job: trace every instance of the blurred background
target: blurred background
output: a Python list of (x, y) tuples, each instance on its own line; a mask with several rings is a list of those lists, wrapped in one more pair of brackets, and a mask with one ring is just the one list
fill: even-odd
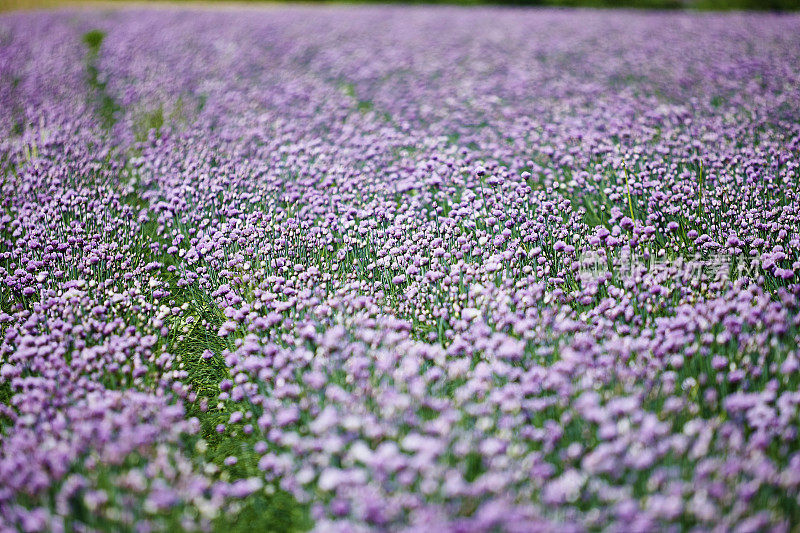
[[(428, 4), (517, 6), (522, 7), (580, 7), (603, 8), (663, 9), (678, 10), (743, 10), (766, 11), (783, 11), (800, 10), (800, 0), (315, 0), (306, 0), (299, 2), (292, 2), (306, 5), (341, 4)], [(107, 7), (122, 4), (134, 4), (139, 5), (173, 3), (178, 4), (189, 4), (196, 3), (205, 5), (260, 4), (280, 5), (286, 3), (278, 0), (203, 0), (199, 2), (192, 0), (157, 0), (153, 1), (141, 0), (0, 0), (0, 12), (27, 9), (36, 9), (72, 6)]]

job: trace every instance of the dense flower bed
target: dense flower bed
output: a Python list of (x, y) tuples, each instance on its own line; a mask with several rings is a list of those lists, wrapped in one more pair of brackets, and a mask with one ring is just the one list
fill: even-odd
[(75, 11), (2, 15), (0, 25), (0, 530), (35, 531), (224, 529), (415, 530), (786, 530), (800, 520), (800, 352), (800, 16), (707, 15), (478, 9), (380, 8), (161, 10)]

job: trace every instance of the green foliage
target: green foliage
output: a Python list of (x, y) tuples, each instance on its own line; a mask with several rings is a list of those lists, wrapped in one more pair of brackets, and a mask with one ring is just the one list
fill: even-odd
[(236, 511), (222, 515), (213, 523), (214, 531), (229, 533), (245, 533), (254, 531), (265, 532), (307, 531), (313, 525), (304, 506), (300, 506), (290, 495), (284, 492), (278, 492), (270, 496), (260, 492), (252, 495), (241, 502)]
[(161, 129), (164, 125), (165, 121), (164, 117), (163, 106), (158, 106), (155, 110), (145, 113), (136, 120), (133, 127), (134, 133), (136, 140), (141, 142), (147, 140), (148, 137), (151, 131), (155, 132), (156, 136), (160, 136)]
[(98, 63), (102, 43), (106, 35), (103, 31), (96, 29), (83, 34), (82, 41), (87, 48), (86, 65), (86, 75), (89, 88), (89, 100), (95, 109), (102, 126), (107, 129), (113, 126), (116, 122), (121, 109), (118, 103), (107, 91), (107, 82), (100, 74)]
[(98, 29), (94, 29), (89, 31), (83, 35), (82, 40), (84, 44), (88, 47), (90, 53), (96, 56), (99, 52), (99, 50), (106, 35), (103, 31)]

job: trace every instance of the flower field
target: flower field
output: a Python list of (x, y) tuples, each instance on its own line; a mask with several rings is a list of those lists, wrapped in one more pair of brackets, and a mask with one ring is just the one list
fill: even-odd
[(159, 8), (12, 13), (0, 15), (0, 531), (590, 531), (791, 531), (800, 520), (800, 15), (715, 14), (402, 7)]

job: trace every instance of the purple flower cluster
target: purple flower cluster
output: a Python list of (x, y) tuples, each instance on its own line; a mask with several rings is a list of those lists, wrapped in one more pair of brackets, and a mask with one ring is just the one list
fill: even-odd
[(223, 529), (227, 519), (288, 494), (319, 530), (551, 531), (788, 530), (800, 520), (800, 39), (798, 16), (433, 8), (300, 8), (65, 11), (0, 16), (0, 531)]

